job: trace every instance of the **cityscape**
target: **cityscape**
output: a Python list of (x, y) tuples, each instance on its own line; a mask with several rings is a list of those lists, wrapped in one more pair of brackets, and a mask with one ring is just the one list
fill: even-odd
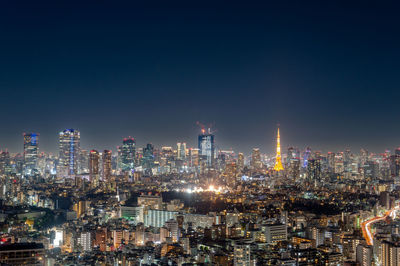
[(201, 264), (224, 265), (396, 265), (400, 222), (397, 218), (400, 177), (400, 148), (376, 154), (363, 149), (357, 154), (349, 150), (323, 153), (309, 148), (302, 150), (294, 146), (282, 151), (280, 128), (276, 127), (276, 153), (271, 155), (262, 153), (255, 147), (250, 155), (215, 148), (217, 140), (211, 128), (200, 126), (196, 148), (179, 141), (174, 147), (165, 146), (157, 147), (150, 143), (140, 147), (132, 136), (124, 138), (116, 150), (84, 150), (80, 144), (81, 132), (76, 129), (65, 129), (59, 133), (59, 154), (40, 152), (40, 133), (23, 133), (23, 152), (13, 153), (4, 150), (0, 152), (1, 196), (2, 202), (0, 259), (9, 264), (82, 265), (184, 265)]
[(124, 266), (189, 266), (193, 265), (242, 266), (280, 265), (293, 266), (400, 266), (400, 110), (398, 102), (400, 95), (400, 28), (399, 3), (379, 3), (375, 1), (138, 1), (64, 0), (4, 1), (0, 2), (0, 86), (2, 110), (0, 116), (0, 265), (74, 266), (79, 265)]

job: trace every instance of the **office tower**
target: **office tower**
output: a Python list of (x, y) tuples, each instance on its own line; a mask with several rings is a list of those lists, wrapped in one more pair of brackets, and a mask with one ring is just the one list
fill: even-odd
[(224, 173), (225, 177), (225, 181), (230, 188), (234, 188), (236, 184), (236, 180), (238, 173), (237, 164), (234, 162), (230, 162), (226, 164), (226, 165)]
[(375, 161), (368, 161), (364, 164), (363, 169), (364, 167), (364, 178), (374, 178), (378, 177), (379, 169), (379, 164)]
[(199, 149), (195, 148), (190, 148), (189, 151), (189, 166), (192, 167), (198, 167), (199, 165)]
[(310, 159), (309, 161), (308, 159), (307, 172), (307, 178), (308, 178), (310, 182), (319, 182), (321, 179), (321, 163), (319, 159)]
[[(390, 156), (389, 162), (390, 164), (390, 173), (392, 177), (396, 177), (400, 175), (400, 154), (399, 156), (398, 152), (396, 148), (395, 154)], [(365, 161), (364, 165), (366, 163)]]
[(24, 133), (24, 164), (24, 173), (29, 175), (30, 173), (31, 175), (33, 170), (37, 170), (38, 153), (39, 139), (39, 135), (35, 133)]
[(242, 153), (238, 153), (237, 166), (238, 171), (243, 171), (244, 167), (244, 154)]
[(203, 129), (201, 134), (198, 137), (199, 158), (200, 160), (204, 161), (207, 167), (209, 168), (213, 168), (214, 166), (215, 156), (215, 152), (214, 135), (212, 135), (209, 129), (207, 134), (204, 129)]
[(186, 143), (177, 143), (177, 159), (180, 160), (184, 160), (182, 161), (186, 160)]
[(329, 172), (334, 172), (335, 166), (335, 153), (331, 152), (328, 152), (327, 158), (328, 162), (328, 168)]
[(80, 152), (80, 131), (72, 129), (67, 129), (59, 133), (59, 160), (58, 164), (57, 175), (63, 177), (75, 175), (77, 174), (78, 166), (78, 160)]
[(292, 159), (289, 161), (288, 170), (288, 176), (296, 180), (297, 179), (300, 177), (300, 160), (298, 159)]
[(282, 163), (281, 153), (280, 140), (280, 136), (279, 127), (277, 133), (277, 138), (276, 155), (276, 159), (274, 167), (275, 172), (276, 171), (280, 171), (284, 170)]
[(108, 182), (111, 180), (112, 170), (112, 151), (110, 150), (105, 150), (103, 151), (102, 160), (102, 165), (103, 181)]
[(367, 150), (363, 149), (361, 149), (360, 152), (360, 164), (362, 165), (368, 161), (369, 156), (369, 152)]
[(150, 172), (154, 165), (154, 146), (150, 143), (146, 145), (147, 146), (143, 149), (142, 166), (142, 167)]
[(234, 244), (234, 266), (250, 266), (251, 264), (251, 260), (250, 253), (251, 255), (250, 243), (244, 240), (236, 240)]
[(7, 150), (5, 151), (1, 150), (3, 151), (0, 151), (0, 174), (9, 174), (10, 172), (10, 165), (11, 167), (10, 160), (10, 156), (8, 151)]
[(89, 173), (89, 152), (86, 150), (82, 150), (80, 151), (79, 160), (79, 174), (88, 173)]
[(311, 155), (311, 150), (308, 146), (307, 149), (304, 151), (303, 156), (303, 162), (302, 167), (305, 168), (307, 167), (308, 161)]
[(89, 156), (89, 175), (90, 181), (93, 187), (97, 187), (99, 184), (99, 166), (100, 156), (99, 152), (95, 150), (91, 150)]
[[(344, 171), (344, 157), (342, 152), (335, 154), (335, 161), (334, 172), (337, 174), (342, 174)], [(366, 163), (365, 161), (364, 165)]]
[(251, 167), (253, 171), (260, 171), (262, 168), (262, 164), (260, 150), (257, 148), (253, 148), (251, 162)]
[(135, 143), (136, 145), (134, 138), (130, 137), (123, 139), (123, 143), (121, 147), (120, 146), (121, 152), (121, 167), (122, 171), (127, 171), (131, 172), (135, 167), (135, 160), (136, 152)]

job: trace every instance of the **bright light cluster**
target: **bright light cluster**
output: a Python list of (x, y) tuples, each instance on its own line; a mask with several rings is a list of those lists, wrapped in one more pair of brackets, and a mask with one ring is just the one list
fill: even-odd
[(201, 187), (188, 188), (184, 190), (185, 192), (190, 194), (193, 193), (208, 192), (221, 193), (223, 192), (223, 188), (221, 186), (217, 187), (213, 186), (215, 185), (211, 185), (206, 189), (204, 189)]

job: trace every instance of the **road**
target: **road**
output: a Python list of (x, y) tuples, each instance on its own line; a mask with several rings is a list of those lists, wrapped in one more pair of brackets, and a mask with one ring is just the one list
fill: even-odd
[(393, 208), (385, 212), (386, 213), (382, 216), (377, 216), (362, 223), (362, 231), (364, 238), (365, 238), (368, 245), (373, 245), (373, 235), (371, 232), (371, 225), (379, 221), (381, 221), (385, 219), (389, 216), (393, 216), (395, 211), (399, 209), (399, 207), (397, 206)]

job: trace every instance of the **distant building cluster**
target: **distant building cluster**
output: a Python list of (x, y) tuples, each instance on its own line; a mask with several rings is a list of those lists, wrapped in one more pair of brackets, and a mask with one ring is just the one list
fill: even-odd
[(400, 265), (400, 223), (399, 217), (400, 181), (400, 148), (376, 154), (363, 149), (357, 155), (349, 150), (323, 153), (307, 147), (303, 149), (282, 145), (279, 129), (276, 138), (276, 151), (270, 155), (262, 153), (260, 148), (254, 148), (248, 156), (241, 152), (217, 149), (215, 137), (210, 129), (203, 129), (196, 138), (198, 146), (190, 147), (184, 142), (179, 142), (173, 147), (156, 147), (150, 143), (138, 148), (136, 139), (130, 136), (121, 140), (121, 145), (114, 150), (83, 149), (81, 145), (81, 133), (75, 129), (67, 129), (59, 132), (59, 153), (52, 154), (41, 151), (39, 133), (23, 133), (23, 153), (10, 154), (7, 150), (0, 151), (0, 263), (6, 265), (249, 265), (384, 265)]

